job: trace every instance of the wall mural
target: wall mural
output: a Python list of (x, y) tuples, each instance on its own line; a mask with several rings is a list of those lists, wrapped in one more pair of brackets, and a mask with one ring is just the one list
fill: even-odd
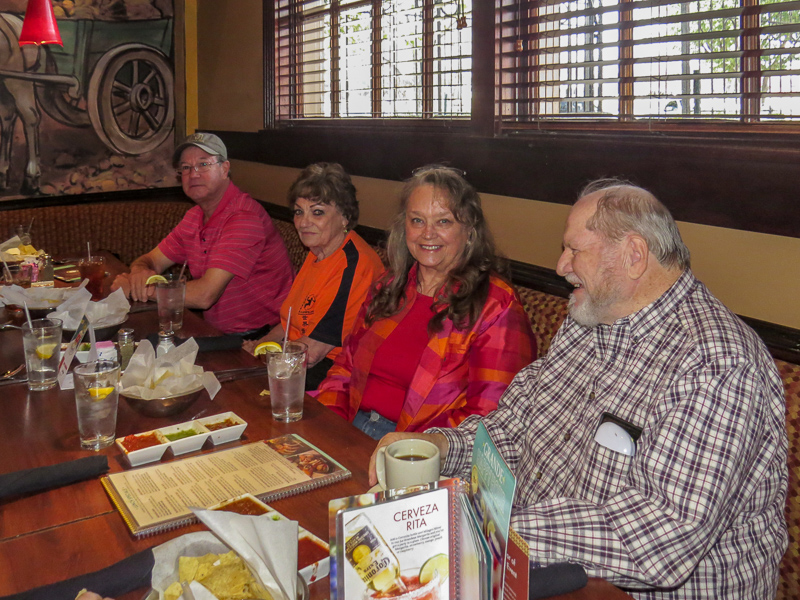
[(64, 46), (19, 46), (18, 39), (27, 0), (0, 0), (0, 199), (102, 192), (178, 185), (170, 160), (174, 143), (173, 0), (54, 0), (53, 5)]

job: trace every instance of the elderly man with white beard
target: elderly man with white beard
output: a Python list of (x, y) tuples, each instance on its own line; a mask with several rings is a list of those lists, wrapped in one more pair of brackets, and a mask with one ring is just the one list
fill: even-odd
[[(443, 460), (442, 474), (467, 477), (477, 424), (482, 421), (518, 481), (511, 526), (529, 543), (531, 560), (541, 565), (563, 562), (580, 564), (590, 576), (605, 578), (639, 599), (774, 599), (780, 563), (787, 541), (784, 505), (787, 486), (787, 444), (783, 387), (773, 361), (759, 337), (709, 292), (690, 270), (689, 253), (669, 212), (650, 192), (617, 180), (603, 180), (587, 187), (568, 215), (557, 272), (573, 285), (568, 317), (553, 340), (547, 355), (520, 371), (501, 399), (497, 410), (482, 418), (470, 417), (453, 430), (429, 429), (425, 434), (388, 434), (378, 447), (406, 437), (423, 437), (439, 445)], [(602, 434), (610, 428), (618, 434), (611, 440)], [(375, 479), (373, 455), (369, 477)]]

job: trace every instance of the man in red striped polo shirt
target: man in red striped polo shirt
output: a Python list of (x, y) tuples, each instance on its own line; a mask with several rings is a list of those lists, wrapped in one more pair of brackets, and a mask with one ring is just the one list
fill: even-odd
[(195, 133), (177, 147), (172, 161), (179, 173), (184, 193), (198, 205), (188, 210), (183, 219), (157, 247), (132, 262), (129, 274), (121, 275), (114, 282), (112, 290), (121, 287), (133, 301), (146, 301), (154, 298), (155, 286), (144, 283), (151, 275), (161, 273), (172, 265), (186, 263), (192, 278), (186, 285), (186, 308), (203, 309), (205, 319), (225, 333), (263, 335), (264, 329), (279, 322), (280, 306), (288, 294), (293, 278), (293, 269), (281, 237), (263, 207), (231, 182), (229, 175), (230, 166), (225, 145), (215, 134)]

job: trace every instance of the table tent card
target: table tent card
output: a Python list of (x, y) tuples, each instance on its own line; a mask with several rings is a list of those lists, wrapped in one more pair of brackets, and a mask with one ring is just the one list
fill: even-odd
[(464, 516), (463, 508), (469, 505), (461, 500), (467, 496), (466, 484), (458, 478), (418, 486), (334, 500), (329, 503), (331, 530), (331, 600), (368, 600), (373, 598), (388, 599), (402, 596), (413, 589), (412, 597), (421, 600), (455, 600), (462, 597), (459, 593), (463, 577), (472, 573), (462, 569), (462, 541), (458, 533), (465, 527), (459, 522)]
[[(421, 485), (334, 500), (329, 503), (331, 550), (331, 600), (363, 600), (413, 597), (417, 600), (456, 600), (462, 598), (485, 600), (503, 600), (505, 578), (508, 588), (507, 600), (519, 599), (528, 582), (528, 564), (524, 541), (509, 530), (516, 480), (481, 423), (475, 438), (469, 484), (457, 478)], [(506, 561), (506, 550), (512, 554), (513, 561)], [(504, 569), (511, 569), (510, 576), (504, 578)]]
[(483, 423), (479, 423), (474, 443), (471, 472), (470, 493), (473, 508), (477, 516), (478, 524), (488, 542), (492, 557), (492, 600), (501, 600), (503, 596), (503, 579), (512, 507), (516, 482), (514, 474), (507, 465), (491, 439)]
[(72, 378), (69, 369), (73, 361), (74, 357), (90, 326), (88, 319), (84, 315), (77, 327), (69, 343), (64, 351), (62, 351), (58, 369), (58, 380), (60, 389), (73, 389)]

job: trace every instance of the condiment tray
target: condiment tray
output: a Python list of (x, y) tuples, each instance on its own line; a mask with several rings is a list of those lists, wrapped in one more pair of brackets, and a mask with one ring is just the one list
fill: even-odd
[[(239, 439), (247, 426), (246, 422), (233, 412), (226, 412), (199, 419), (181, 423), (116, 439), (116, 444), (132, 467), (160, 460), (166, 452), (167, 448), (171, 448), (174, 456), (199, 450), (209, 438), (216, 445), (233, 441)], [(140, 440), (145, 440), (149, 446), (132, 450), (128, 448), (141, 445)], [(158, 442), (153, 444), (153, 437)]]

